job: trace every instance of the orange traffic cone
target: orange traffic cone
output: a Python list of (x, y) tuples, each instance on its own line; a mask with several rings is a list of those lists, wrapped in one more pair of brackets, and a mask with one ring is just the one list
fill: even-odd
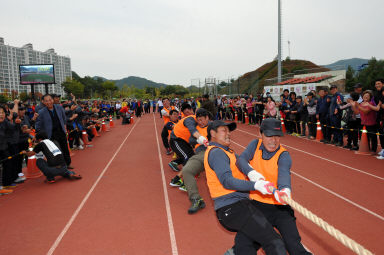
[(316, 141), (320, 141), (324, 139), (324, 138), (321, 128), (320, 121), (318, 120), (316, 124), (317, 124), (317, 130), (316, 137)]
[(236, 111), (235, 113), (235, 121), (237, 124), (238, 120), (238, 116)]
[(286, 130), (283, 117), (281, 115), (281, 120), (282, 132), (285, 133), (286, 133)]
[(84, 129), (82, 132), (82, 139), (84, 143), (85, 147), (86, 145), (90, 145), (90, 143), (88, 139), (88, 135), (86, 131)]
[(355, 151), (355, 153), (365, 155), (371, 155), (372, 153), (369, 149), (369, 147), (367, 135), (367, 131), (365, 126), (363, 126), (362, 134), (361, 135), (361, 139), (359, 145), (359, 150), (357, 151)]
[[(36, 156), (34, 155), (29, 157), (28, 156), (27, 168), (24, 168), (23, 171), (26, 178), (37, 178), (43, 175), (42, 174), (42, 173), (38, 168), (36, 164)], [(32, 151), (32, 149), (30, 146), (29, 150)]]
[(104, 132), (108, 132), (110, 130), (107, 130), (107, 128), (104, 119), (102, 122), (102, 126), (101, 130)]
[(245, 124), (249, 124), (249, 119), (247, 113), (244, 113), (245, 123)]
[(94, 125), (92, 129), (92, 133), (95, 137), (99, 137), (101, 135), (99, 135), (95, 126)]
[(109, 124), (110, 128), (114, 127), (114, 123), (111, 115), (109, 118)]

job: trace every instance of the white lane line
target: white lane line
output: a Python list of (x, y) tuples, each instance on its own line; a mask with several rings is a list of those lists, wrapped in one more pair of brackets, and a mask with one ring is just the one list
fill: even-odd
[[(281, 144), (284, 146), (291, 149), (304, 153), (317, 158), (339, 165), (350, 169), (354, 171), (361, 172), (359, 173), (365, 174), (378, 179), (380, 180), (384, 180), (384, 177), (381, 177), (364, 171), (338, 162), (313, 154), (310, 153), (293, 147), (285, 144)], [(235, 129), (238, 131), (260, 138), (260, 137), (256, 135), (246, 131), (239, 129)]]
[(62, 239), (69, 229), (84, 205), (87, 201), (99, 182), (107, 170), (114, 159), (121, 149), (125, 142), (132, 132), (133, 130), (140, 121), (140, 118), (134, 125), (130, 131), (120, 145), (112, 157), (99, 176), (95, 182), (82, 201), (73, 214), (68, 222), (47, 253), (47, 255), (49, 255), (53, 254), (55, 250), (60, 243)]
[[(383, 221), (384, 221), (384, 217), (352, 201), (346, 198), (331, 190), (326, 188), (319, 184), (314, 182), (303, 176), (293, 171), (291, 171), (291, 173), (307, 181), (321, 189), (322, 189), (343, 200), (366, 212)], [(231, 141), (231, 142), (245, 149), (245, 147), (240, 144), (237, 143), (232, 140)]]
[(178, 251), (177, 246), (175, 234), (173, 223), (170, 206), (169, 198), (167, 190), (167, 183), (166, 183), (164, 171), (162, 158), (160, 149), (160, 145), (157, 132), (157, 127), (155, 119), (155, 115), (153, 115), (154, 125), (156, 136), (157, 146), (158, 150), (158, 154), (160, 163), (161, 173), (163, 185), (164, 196), (166, 209), (168, 224), (171, 243), (172, 251), (172, 255), (178, 255)]

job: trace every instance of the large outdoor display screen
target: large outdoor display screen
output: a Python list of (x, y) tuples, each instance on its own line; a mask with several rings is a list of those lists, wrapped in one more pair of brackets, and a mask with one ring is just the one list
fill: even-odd
[(55, 82), (54, 69), (54, 65), (52, 64), (40, 64), (38, 65), (19, 65), (20, 79), (20, 84), (54, 84)]

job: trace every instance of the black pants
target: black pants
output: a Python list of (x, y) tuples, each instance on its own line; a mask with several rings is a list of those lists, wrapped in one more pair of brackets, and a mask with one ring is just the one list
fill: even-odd
[(68, 167), (71, 163), (71, 161), (70, 154), (68, 149), (68, 145), (66, 136), (64, 132), (60, 130), (56, 130), (58, 131), (53, 132), (51, 138), (51, 140), (54, 140), (59, 144), (60, 148), (59, 148), (60, 150), (63, 154), (65, 161)]
[(264, 215), (257, 208), (252, 205), (250, 200), (245, 199), (235, 203), (221, 208), (216, 211), (217, 218), (223, 227), (230, 231), (237, 232), (235, 239), (236, 242), (239, 235), (240, 241), (244, 240), (244, 242), (238, 242), (235, 244), (234, 251), (236, 255), (256, 255), (256, 250), (252, 247), (254, 242), (260, 244), (268, 255), (273, 254), (277, 254), (286, 255), (284, 244), (280, 236), (275, 231)]
[[(22, 172), (22, 164), (24, 159), (24, 155), (18, 155), (16, 158), (16, 164), (15, 169), (16, 167), (16, 172), (13, 174), (15, 175), (14, 178), (16, 179), (18, 178), (18, 174)], [(29, 145), (28, 141), (23, 141), (25, 142), (19, 142), (18, 145), (18, 152), (20, 152), (24, 150), (28, 150)]]
[(169, 142), (168, 139), (168, 131), (166, 127), (167, 126), (164, 126), (162, 132), (161, 131), (161, 136), (163, 144), (166, 149), (170, 148)]
[[(306, 250), (301, 243), (301, 238), (298, 231), (296, 224), (296, 219), (293, 211), (290, 206), (276, 205), (269, 204), (263, 203), (253, 200), (252, 205), (265, 216), (268, 221), (273, 227), (277, 228), (281, 235), (284, 241), (285, 247), (290, 255), (306, 255), (311, 253)], [(260, 244), (253, 242), (245, 235), (239, 235), (235, 240), (235, 248), (238, 244), (248, 249), (247, 254), (256, 254), (256, 251), (260, 248)]]
[(377, 139), (377, 126), (375, 125), (371, 125), (373, 126), (366, 126), (368, 142), (370, 151), (375, 152), (377, 151), (377, 144), (378, 146)]
[(319, 120), (321, 125), (321, 129), (323, 134), (324, 139), (329, 142), (330, 142), (331, 138), (331, 134), (330, 129), (328, 126), (330, 125), (330, 121), (327, 114), (319, 114)]
[(352, 120), (348, 121), (347, 126), (347, 134), (348, 136), (347, 145), (350, 146), (353, 144), (353, 146), (358, 147), (358, 134), (361, 128), (361, 120), (359, 119), (355, 119), (357, 120)]
[(308, 115), (308, 124), (309, 136), (311, 136), (316, 137), (317, 129), (316, 121), (317, 123), (316, 115)]
[[(0, 164), (0, 175), (1, 179), (0, 182), (0, 186), (8, 186), (13, 183), (12, 176), (12, 164), (11, 160), (6, 160), (1, 163)], [(0, 158), (1, 160), (6, 158), (10, 155), (8, 150), (0, 150)]]
[(329, 134), (329, 138), (333, 133), (333, 142), (338, 143), (343, 143), (343, 140), (342, 131), (340, 130), (341, 126), (341, 119), (338, 115), (334, 115), (330, 117), (330, 125), (334, 127), (334, 128), (329, 127), (329, 132), (332, 134)]
[(55, 176), (60, 176), (67, 177), (72, 173), (73, 175), (73, 172), (69, 171), (65, 165), (59, 167), (55, 167), (49, 166), (45, 160), (43, 159), (37, 159), (36, 162), (37, 167), (41, 170), (48, 180), (53, 180)]
[(190, 144), (183, 140), (184, 139), (177, 138), (175, 139), (171, 138), (170, 141), (170, 145), (173, 151), (177, 154), (178, 158), (172, 162), (176, 162), (178, 164), (180, 164), (185, 165), (189, 158), (193, 156), (194, 155), (194, 151)]

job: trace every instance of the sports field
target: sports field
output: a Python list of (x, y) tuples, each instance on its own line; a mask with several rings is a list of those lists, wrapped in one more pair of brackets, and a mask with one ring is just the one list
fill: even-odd
[[(234, 233), (228, 232), (218, 223), (203, 175), (198, 178), (198, 185), (207, 207), (194, 215), (187, 214), (190, 203), (185, 192), (169, 186), (169, 182), (176, 174), (166, 165), (173, 157), (165, 155), (160, 136), (164, 121), (158, 115), (148, 114), (136, 120), (134, 124), (122, 126), (120, 122), (115, 122), (115, 127), (109, 132), (103, 132), (100, 137), (94, 139), (93, 146), (82, 151), (76, 151), (71, 161), (75, 171), (83, 176), (82, 180), (72, 182), (58, 177), (55, 184), (45, 184), (43, 177), (28, 180), (14, 189), (13, 194), (0, 197), (2, 236), (0, 240), (0, 254), (49, 254), (168, 255), (220, 255), (233, 245)], [(381, 242), (384, 231), (384, 175), (382, 161), (370, 156), (358, 155), (348, 150), (314, 141), (286, 135), (282, 139), (282, 143), (293, 158), (292, 177), (293, 199), (371, 251), (375, 254), (384, 254), (384, 247)], [(315, 254), (333, 254), (338, 255), (353, 254), (351, 251), (296, 211), (297, 223), (304, 245)], [(258, 127), (238, 124), (238, 129), (231, 134), (233, 148), (239, 155), (251, 140), (259, 136)]]
[(32, 83), (54, 83), (54, 76), (50, 74), (46, 73), (29, 73), (25, 74), (22, 74), (21, 77), (21, 83), (31, 84)]

